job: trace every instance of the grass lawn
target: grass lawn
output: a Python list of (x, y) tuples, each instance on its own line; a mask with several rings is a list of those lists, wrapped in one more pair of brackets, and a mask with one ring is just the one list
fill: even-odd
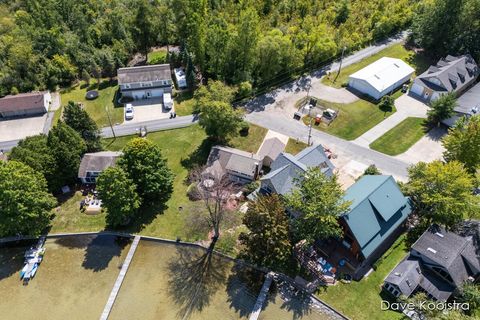
[[(212, 145), (211, 141), (207, 139), (205, 132), (200, 126), (195, 125), (179, 129), (149, 133), (147, 138), (155, 143), (161, 148), (163, 155), (167, 160), (169, 166), (175, 175), (173, 192), (171, 197), (167, 202), (165, 208), (147, 208), (143, 210), (133, 224), (124, 231), (138, 233), (146, 235), (174, 239), (178, 237), (184, 240), (193, 241), (204, 239), (207, 235), (193, 232), (186, 225), (186, 219), (189, 214), (198, 210), (204, 210), (202, 201), (193, 202), (188, 199), (186, 192), (188, 186), (185, 182), (189, 169), (196, 165), (205, 163)], [(63, 202), (55, 211), (55, 217), (52, 223), (52, 232), (96, 231), (105, 229), (105, 217), (103, 213), (97, 216), (88, 216), (79, 211), (80, 193), (76, 193), (73, 197)], [(236, 138), (232, 143), (234, 147), (245, 146), (259, 146), (267, 129), (251, 126), (249, 136)], [(104, 147), (109, 150), (120, 150), (133, 136), (104, 140)]]
[(285, 149), (285, 152), (295, 155), (307, 147), (309, 146), (305, 143), (301, 141), (298, 141), (294, 139), (290, 138)]
[(408, 50), (401, 44), (395, 44), (383, 50), (354, 64), (342, 68), (340, 74), (334, 83), (333, 81), (337, 73), (332, 71), (332, 74), (323, 78), (321, 83), (337, 88), (341, 88), (343, 83), (344, 84), (348, 82), (348, 76), (374, 62), (382, 57), (389, 57), (402, 59), (410, 65), (416, 70), (415, 73), (418, 74), (426, 70), (431, 65), (432, 61), (423, 55), (414, 53), (414, 51)]
[(175, 112), (176, 112), (178, 116), (182, 116), (189, 115), (193, 113), (193, 107), (194, 103), (193, 96), (193, 92), (191, 91), (182, 91), (184, 92), (179, 92), (175, 95), (174, 100)]
[(425, 119), (419, 118), (409, 117), (387, 132), (379, 138), (370, 144), (370, 148), (392, 156), (400, 154), (406, 151), (425, 135)]
[(247, 136), (238, 136), (232, 139), (229, 144), (233, 147), (240, 149), (244, 151), (256, 153), (258, 150), (268, 130), (268, 129), (252, 124), (250, 124), (249, 132)]
[(162, 50), (153, 51), (147, 54), (147, 64), (151, 65), (156, 64), (162, 64), (167, 63), (167, 51), (162, 49)]
[(383, 256), (377, 263), (377, 269), (367, 277), (358, 282), (353, 281), (349, 284), (338, 283), (337, 285), (323, 288), (321, 288), (317, 296), (344, 314), (352, 319), (359, 320), (386, 320), (403, 319), (402, 314), (392, 311), (384, 311), (380, 310), (382, 297), (380, 294), (383, 281), (388, 274), (401, 260), (406, 254), (404, 236), (401, 236), (394, 244)]
[[(339, 111), (337, 118), (329, 125), (322, 122), (318, 125), (314, 125), (312, 127), (347, 140), (352, 140), (357, 138), (392, 114), (396, 111), (395, 107), (389, 112), (384, 112), (375, 104), (366, 100), (361, 99), (353, 103), (347, 104), (333, 103), (321, 100), (318, 100), (318, 104), (324, 107)], [(303, 118), (304, 123), (308, 125), (310, 122), (310, 117), (307, 116)]]
[[(93, 120), (97, 123), (99, 127), (104, 127), (109, 125), (108, 115), (105, 109), (107, 106), (113, 124), (123, 122), (123, 107), (115, 102), (118, 87), (116, 82), (111, 82), (107, 79), (100, 83), (99, 88), (90, 88), (92, 90), (98, 90), (99, 94), (98, 98), (94, 100), (85, 100), (85, 94), (89, 89), (89, 87), (84, 84), (78, 84), (70, 88), (62, 90), (61, 95), (61, 103), (63, 107), (70, 101), (79, 102), (83, 103), (85, 110), (89, 113)], [(93, 79), (91, 81), (91, 86), (97, 82)]]

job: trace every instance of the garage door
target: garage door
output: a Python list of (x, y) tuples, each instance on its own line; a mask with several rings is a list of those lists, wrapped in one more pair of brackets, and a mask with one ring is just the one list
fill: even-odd
[(423, 92), (423, 88), (422, 86), (415, 83), (414, 83), (411, 88), (410, 91), (411, 92), (419, 96), (422, 96)]

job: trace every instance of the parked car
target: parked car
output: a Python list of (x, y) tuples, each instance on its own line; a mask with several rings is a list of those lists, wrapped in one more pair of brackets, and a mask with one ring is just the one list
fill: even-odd
[(128, 120), (132, 120), (134, 117), (134, 110), (132, 105), (130, 104), (126, 104), (125, 109), (125, 119)]
[(167, 110), (171, 110), (173, 107), (173, 101), (170, 93), (164, 93), (163, 96), (163, 104), (165, 109)]
[(408, 90), (408, 85), (407, 84), (403, 84), (401, 91), (402, 93), (406, 93)]

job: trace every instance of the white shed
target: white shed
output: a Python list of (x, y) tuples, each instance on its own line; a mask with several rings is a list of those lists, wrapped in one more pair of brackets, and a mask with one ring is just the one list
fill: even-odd
[(187, 88), (186, 74), (185, 73), (183, 69), (184, 68), (175, 68), (174, 70), (175, 78), (178, 88), (181, 89)]
[(390, 93), (410, 79), (415, 70), (403, 61), (399, 59), (387, 57), (383, 57), (373, 63), (349, 76), (349, 87), (350, 87), (362, 93), (370, 96), (377, 100)]

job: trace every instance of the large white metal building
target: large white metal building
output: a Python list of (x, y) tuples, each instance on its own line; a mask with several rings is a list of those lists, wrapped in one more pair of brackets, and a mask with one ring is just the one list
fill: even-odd
[(387, 57), (383, 57), (373, 63), (349, 76), (349, 87), (364, 94), (368, 95), (377, 100), (387, 94), (392, 92), (410, 79), (415, 70), (401, 59)]

